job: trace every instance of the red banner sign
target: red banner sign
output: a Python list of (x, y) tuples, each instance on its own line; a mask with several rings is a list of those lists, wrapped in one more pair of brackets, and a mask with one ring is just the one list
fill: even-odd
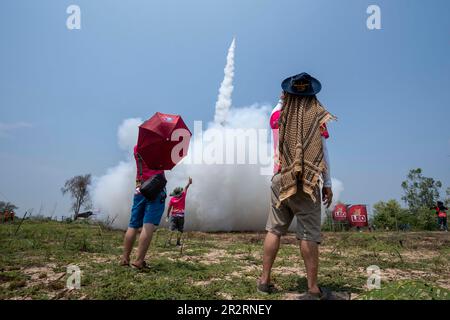
[(339, 204), (336, 205), (333, 211), (333, 220), (338, 221), (343, 221), (347, 220), (347, 206), (344, 204), (339, 203)]
[(368, 226), (368, 220), (367, 209), (365, 205), (353, 205), (348, 208), (348, 220), (351, 226), (359, 227), (363, 227)]

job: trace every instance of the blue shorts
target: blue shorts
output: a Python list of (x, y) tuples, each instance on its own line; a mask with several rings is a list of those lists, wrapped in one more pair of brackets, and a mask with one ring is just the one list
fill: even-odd
[(137, 229), (142, 227), (144, 223), (150, 223), (158, 227), (162, 216), (164, 212), (165, 204), (166, 193), (164, 189), (158, 196), (155, 200), (151, 201), (146, 198), (140, 193), (134, 195), (133, 204), (131, 211), (131, 215), (130, 220), (129, 227)]

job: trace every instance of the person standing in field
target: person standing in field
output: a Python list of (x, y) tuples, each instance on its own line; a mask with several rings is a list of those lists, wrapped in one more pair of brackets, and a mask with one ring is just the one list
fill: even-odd
[[(179, 246), (182, 244), (180, 242), (182, 234), (184, 230), (185, 214), (185, 204), (187, 192), (189, 187), (192, 183), (192, 179), (190, 176), (188, 182), (184, 189), (181, 187), (176, 187), (170, 195), (171, 197), (167, 212), (167, 218), (170, 224), (170, 230), (173, 232), (177, 232), (177, 240), (176, 245)], [(169, 242), (170, 245), (170, 239)]]
[(448, 208), (444, 206), (444, 205), (442, 201), (437, 201), (436, 205), (437, 206), (430, 208), (435, 210), (438, 220), (438, 225), (440, 230), (448, 232), (447, 215)]
[(142, 229), (140, 234), (136, 259), (131, 265), (138, 269), (148, 268), (145, 261), (145, 257), (151, 242), (153, 234), (159, 224), (165, 208), (166, 190), (162, 190), (155, 200), (150, 200), (144, 197), (140, 192), (141, 184), (156, 175), (164, 175), (164, 170), (150, 170), (137, 152), (137, 145), (134, 148), (134, 155), (137, 169), (136, 182), (136, 187), (133, 200), (129, 225), (124, 238), (124, 247), (121, 265), (126, 266), (130, 266), (130, 255), (139, 229)]
[[(306, 268), (308, 286), (307, 299), (331, 299), (332, 295), (329, 290), (319, 287), (317, 281), (319, 258), (318, 246), (321, 241), (321, 195), (324, 204), (329, 208), (333, 196), (331, 187), (330, 170), (326, 141), (329, 136), (326, 125), (329, 120), (336, 119), (321, 104), (315, 96), (321, 89), (320, 82), (306, 73), (302, 73), (295, 76), (285, 79), (282, 84), (283, 93), (279, 102), (272, 114), (270, 123), (274, 134), (275, 164), (271, 187), (271, 208), (266, 226), (267, 234), (264, 242), (263, 265), (263, 272), (257, 283), (258, 292), (268, 294), (274, 292), (274, 286), (271, 282), (271, 270), (279, 249), (281, 236), (285, 235), (293, 219), (297, 219), (297, 237), (300, 241), (300, 249)], [(320, 184), (322, 179), (323, 185), (320, 191)]]

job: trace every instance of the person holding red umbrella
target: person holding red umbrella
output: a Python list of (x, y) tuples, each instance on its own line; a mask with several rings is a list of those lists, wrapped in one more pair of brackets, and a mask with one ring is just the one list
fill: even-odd
[(165, 187), (166, 181), (163, 170), (170, 170), (187, 155), (191, 133), (179, 115), (164, 114), (158, 112), (139, 126), (138, 142), (134, 149), (134, 154), (137, 170), (136, 185), (129, 225), (124, 238), (124, 248), (121, 265), (130, 266), (130, 255), (139, 229), (142, 229), (139, 239), (136, 259), (131, 265), (138, 269), (147, 268), (145, 257), (151, 242), (154, 231), (159, 224), (165, 208), (165, 200), (167, 196)]
[(137, 151), (137, 145), (134, 148), (134, 155), (137, 169), (136, 182), (136, 188), (133, 200), (129, 225), (124, 238), (124, 250), (121, 265), (130, 266), (130, 256), (138, 231), (142, 228), (141, 234), (140, 234), (136, 260), (131, 265), (140, 269), (146, 268), (145, 256), (148, 250), (154, 231), (159, 224), (164, 211), (165, 206), (166, 190), (162, 190), (158, 196), (152, 201), (146, 198), (140, 191), (142, 183), (159, 174), (164, 176), (164, 170), (150, 170)]

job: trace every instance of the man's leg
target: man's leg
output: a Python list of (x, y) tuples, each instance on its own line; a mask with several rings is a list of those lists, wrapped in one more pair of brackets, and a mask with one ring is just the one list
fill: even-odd
[(122, 261), (123, 264), (128, 264), (130, 260), (130, 256), (136, 237), (138, 229), (132, 228), (129, 227), (126, 232), (124, 238), (124, 247)]
[(171, 216), (169, 219), (169, 234), (167, 242), (167, 245), (171, 245), (172, 236), (173, 236), (175, 229), (175, 223), (174, 221), (175, 217)]
[(139, 242), (137, 252), (137, 256), (136, 260), (134, 264), (139, 267), (143, 265), (147, 251), (151, 242), (153, 233), (156, 228), (156, 226), (150, 223), (144, 223), (143, 226), (139, 239)]
[(320, 293), (317, 281), (318, 273), (319, 253), (318, 244), (313, 241), (302, 240), (300, 243), (300, 250), (305, 264), (307, 276), (308, 288), (309, 293)]
[(184, 230), (184, 217), (179, 217), (177, 223), (177, 231), (178, 229), (177, 236), (177, 245), (180, 246), (181, 244), (181, 240), (182, 234)]
[(275, 174), (272, 179), (271, 190), (271, 206), (266, 226), (267, 233), (265, 238), (263, 252), (263, 270), (259, 282), (261, 284), (265, 284), (269, 285), (271, 281), (271, 277), (270, 276), (272, 267), (278, 252), (280, 245), (280, 236), (286, 233), (291, 223), (294, 216), (288, 207), (283, 204), (277, 207), (279, 196), (281, 174)]
[(265, 284), (269, 284), (271, 279), (270, 280), (270, 275), (272, 267), (278, 252), (280, 244), (280, 236), (275, 234), (271, 232), (267, 232), (266, 237), (264, 242), (263, 265), (263, 271), (260, 279), (260, 283)]
[(130, 261), (130, 256), (137, 234), (139, 229), (142, 225), (142, 221), (145, 207), (144, 206), (145, 202), (145, 198), (140, 194), (135, 194), (133, 200), (133, 204), (131, 210), (130, 222), (127, 230), (124, 237), (124, 247), (122, 260), (121, 265), (128, 265)]
[(318, 187), (315, 191), (315, 195), (318, 200), (314, 202), (309, 195), (302, 191), (298, 192), (292, 200), (295, 209), (297, 220), (297, 237), (300, 241), (300, 249), (302, 257), (304, 261), (307, 276), (308, 288), (309, 293), (314, 294), (319, 294), (320, 292), (317, 281), (318, 275), (319, 253), (318, 247), (321, 241), (321, 197)]

